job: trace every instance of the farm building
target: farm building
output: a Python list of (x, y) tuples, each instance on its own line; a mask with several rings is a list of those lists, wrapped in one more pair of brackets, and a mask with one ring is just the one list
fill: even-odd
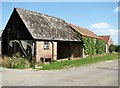
[(20, 52), (21, 56), (28, 58), (30, 60), (32, 60), (32, 58), (35, 58), (36, 62), (40, 62), (44, 59), (42, 58), (51, 58), (52, 60), (56, 60), (64, 58), (77, 57), (82, 57), (83, 53), (82, 48), (82, 43), (80, 39), (73, 30), (64, 20), (54, 17), (43, 14), (42, 14), (28, 10), (23, 9), (19, 8), (14, 8), (14, 9), (4, 30), (2, 34), (2, 53), (3, 57), (5, 55), (11, 56), (15, 54), (17, 53), (15, 52)]
[[(73, 24), (68, 23), (73, 29), (79, 33), (80, 33), (81, 37), (80, 35), (81, 38), (85, 36), (86, 37), (88, 37), (94, 39), (95, 43), (96, 41), (96, 39), (101, 40), (103, 40), (105, 49), (104, 48), (105, 52), (105, 53), (109, 53), (109, 47), (112, 43), (113, 45), (113, 43), (112, 39), (110, 35), (99, 36), (95, 34), (95, 33), (91, 31), (86, 28), (80, 27)], [(83, 50), (83, 56), (85, 56), (84, 51), (84, 47)]]
[(92, 45), (94, 45), (96, 44), (96, 40), (103, 40), (105, 43), (106, 49), (106, 53), (108, 53), (109, 48), (110, 44), (113, 44), (112, 39), (111, 40), (110, 36), (98, 36), (94, 33), (86, 28), (83, 28), (66, 22), (62, 19), (56, 17), (50, 16), (32, 11), (19, 8), (14, 8), (14, 9), (3, 32), (2, 35), (2, 56), (13, 56), (18, 52), (19, 52), (21, 56), (26, 58), (30, 60), (30, 62), (33, 58), (37, 61), (35, 62), (40, 62), (46, 60), (57, 60), (66, 58), (69, 59), (72, 57), (72, 58), (83, 57), (86, 55), (85, 50), (83, 46), (84, 42), (82, 40), (83, 37), (87, 37), (92, 39), (93, 41)]
[(96, 34), (86, 28), (85, 28), (78, 26), (77, 26), (73, 24), (68, 23), (73, 29), (81, 34), (81, 38), (83, 36), (91, 37), (89, 38), (95, 38), (95, 39), (99, 38)]
[[(68, 23), (74, 30), (74, 31), (78, 32), (81, 36), (80, 35), (81, 39), (84, 37), (87, 37), (93, 39), (94, 43), (93, 41), (94, 44), (93, 45), (97, 44), (96, 43), (97, 38), (99, 40), (101, 40), (101, 38), (97, 36), (94, 32), (91, 31), (86, 28), (80, 27), (73, 24)], [(84, 47), (82, 47), (83, 55), (84, 58), (86, 55), (84, 52)], [(82, 42), (83, 42), (84, 41), (82, 41)]]
[(108, 53), (109, 53), (109, 47), (112, 43), (113, 45), (113, 43), (112, 39), (110, 35), (105, 35), (107, 36), (98, 36), (104, 41), (105, 45), (105, 52)]

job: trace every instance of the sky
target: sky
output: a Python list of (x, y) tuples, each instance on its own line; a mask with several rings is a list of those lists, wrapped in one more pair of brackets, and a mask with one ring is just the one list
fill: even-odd
[[(111, 35), (112, 41), (113, 39), (114, 44), (118, 44), (118, 14), (120, 11), (118, 10), (119, 6), (118, 7), (118, 2), (2, 2), (2, 25), (0, 25), (0, 29), (4, 29), (7, 22), (10, 17), (11, 14), (14, 8), (14, 7), (27, 9), (30, 10), (41, 13), (56, 17), (60, 18), (66, 21), (66, 22), (74, 24), (78, 26), (87, 28), (98, 35)], [(0, 5), (1, 7), (1, 3)]]

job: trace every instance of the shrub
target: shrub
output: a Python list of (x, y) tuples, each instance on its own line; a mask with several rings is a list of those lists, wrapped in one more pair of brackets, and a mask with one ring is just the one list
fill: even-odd
[(115, 52), (120, 52), (120, 45), (115, 45)]
[(113, 53), (111, 52), (115, 51), (115, 47), (112, 43), (109, 48), (109, 52)]
[(18, 52), (14, 55), (17, 57), (20, 57), (20, 52)]
[(4, 59), (2, 61), (2, 65), (3, 67), (15, 69), (16, 68), (21, 69), (25, 69), (30, 67), (30, 65), (29, 61), (24, 58), (20, 57), (10, 58), (12, 57), (4, 57)]
[(30, 63), (30, 67), (33, 68), (35, 68), (36, 62), (34, 57), (33, 59)]
[(11, 68), (12, 60), (10, 57), (4, 57), (4, 59), (2, 59), (2, 66), (7, 68)]
[(29, 61), (24, 58), (20, 57), (14, 59), (12, 68), (16, 68), (23, 69), (31, 67), (30, 66), (30, 65)]

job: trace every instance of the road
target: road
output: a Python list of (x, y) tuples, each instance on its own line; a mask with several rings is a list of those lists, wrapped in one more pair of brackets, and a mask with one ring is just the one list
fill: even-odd
[(117, 86), (118, 84), (118, 62), (119, 61), (116, 60), (112, 61), (102, 62), (90, 65), (87, 65), (75, 68), (66, 69), (62, 70), (50, 71), (46, 70), (48, 71), (39, 70), (41, 71), (29, 70), (19, 70), (7, 69), (3, 68), (2, 71), (2, 85), (5, 86)]
[(2, 87), (2, 70), (0, 66), (0, 88)]

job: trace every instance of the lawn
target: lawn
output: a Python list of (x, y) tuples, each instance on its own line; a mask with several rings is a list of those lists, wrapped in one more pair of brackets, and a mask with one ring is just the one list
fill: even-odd
[(118, 53), (112, 53), (108, 54), (104, 54), (100, 55), (90, 56), (83, 58), (81, 58), (77, 60), (73, 60), (59, 61), (52, 62), (49, 64), (43, 64), (39, 66), (41, 66), (43, 67), (38, 70), (55, 70), (66, 69), (74, 67), (78, 67), (83, 65), (95, 63), (103, 61), (111, 60), (120, 59), (119, 57), (118, 59)]

